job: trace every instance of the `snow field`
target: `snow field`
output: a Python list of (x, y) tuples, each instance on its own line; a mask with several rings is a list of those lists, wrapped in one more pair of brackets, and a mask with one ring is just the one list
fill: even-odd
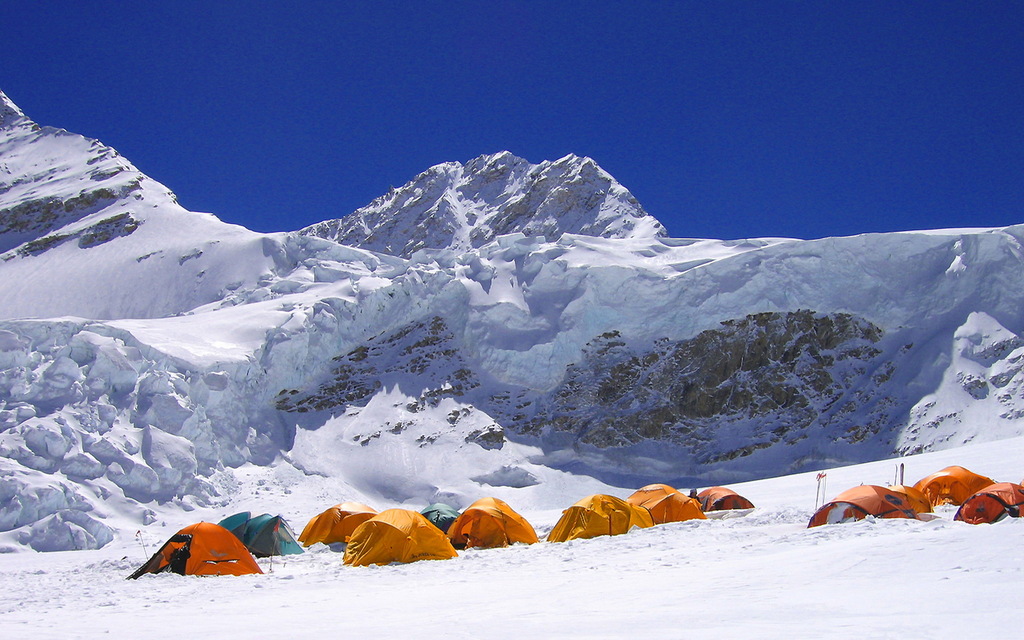
[[(266, 573), (260, 576), (203, 578), (163, 575), (124, 580), (146, 557), (136, 540), (120, 539), (98, 551), (0, 555), (0, 582), (10, 596), (0, 603), (0, 633), (9, 638), (179, 637), (195, 634), (224, 638), (291, 638), (333, 633), (390, 637), (513, 638), (562, 636), (584, 638), (655, 637), (762, 638), (1013, 637), (1008, 625), (1018, 614), (1015, 596), (1024, 576), (1019, 560), (1024, 519), (976, 526), (950, 521), (955, 510), (946, 507), (935, 521), (875, 520), (805, 529), (814, 507), (815, 473), (732, 485), (759, 506), (747, 516), (668, 524), (615, 537), (463, 552), (454, 560), (361, 568), (344, 567), (339, 553), (319, 544), (300, 556), (259, 561)], [(904, 458), (908, 483), (952, 463), (1001, 479), (1020, 481), (1024, 437)], [(297, 475), (286, 475), (291, 486), (254, 475), (240, 474), (243, 503), (262, 479), (266, 505), (291, 497), (290, 521), (298, 530), (306, 521), (291, 512), (302, 506), (311, 518), (325, 488), (314, 479), (305, 487)], [(829, 497), (860, 482), (882, 484), (894, 478), (896, 460), (828, 470)], [(509, 504), (529, 518), (543, 538), (559, 513), (511, 500)], [(186, 522), (147, 527), (148, 553)], [(239, 507), (261, 509), (256, 499)], [(565, 496), (566, 507), (581, 496)], [(632, 491), (608, 488), (623, 497)]]

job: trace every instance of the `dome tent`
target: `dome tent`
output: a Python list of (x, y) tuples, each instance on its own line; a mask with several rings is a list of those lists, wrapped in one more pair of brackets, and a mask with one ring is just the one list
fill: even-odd
[(992, 523), (997, 522), (1007, 517), (1021, 517), (1021, 513), (1024, 508), (1024, 486), (1012, 483), (995, 483), (974, 494), (964, 501), (954, 516), (954, 520), (962, 521), (972, 524)]
[(294, 533), (281, 515), (262, 514), (251, 519), (247, 524), (243, 542), (247, 548), (257, 557), (292, 555), (304, 553), (302, 547), (297, 543)]
[(515, 543), (533, 544), (539, 541), (534, 529), (525, 518), (515, 511), (504, 501), (489, 496), (478, 500), (465, 509), (463, 513), (456, 519), (448, 529), (447, 535), (454, 547), (461, 548), (484, 548), (503, 547)]
[(251, 514), (248, 510), (234, 514), (223, 519), (218, 524), (228, 530), (241, 540), (244, 538), (246, 526), (251, 518)]
[(903, 496), (913, 510), (919, 514), (924, 513), (933, 513), (933, 508), (927, 495), (911, 486), (903, 485), (892, 485), (887, 487), (890, 490)]
[(265, 513), (255, 517), (250, 517), (250, 512), (241, 512), (228, 517), (221, 521), (219, 525), (230, 531), (241, 540), (248, 550), (256, 557), (265, 557), (302, 554), (303, 550), (296, 541), (294, 534), (285, 520), (280, 516), (273, 516)]
[(316, 543), (330, 544), (347, 542), (353, 531), (361, 524), (377, 514), (376, 510), (364, 504), (353, 502), (344, 502), (329, 508), (311, 519), (304, 528), (297, 539), (307, 548)]
[(927, 476), (916, 483), (914, 488), (927, 495), (932, 505), (937, 506), (944, 504), (960, 505), (969, 497), (978, 491), (994, 483), (992, 479), (972, 472), (961, 466), (953, 465)]
[(871, 516), (878, 518), (902, 518), (917, 519), (917, 514), (902, 495), (886, 488), (874, 485), (861, 485), (842, 492), (815, 512), (808, 523), (808, 528), (829, 524), (853, 522)]
[(694, 519), (707, 519), (698, 500), (687, 496), (671, 486), (663, 484), (652, 484), (641, 488), (627, 498), (627, 502), (645, 508), (650, 512), (655, 524), (684, 521)]
[(717, 486), (702, 490), (697, 496), (701, 503), (703, 512), (726, 510), (731, 510), (750, 509), (754, 508), (753, 503), (729, 488)]
[(606, 535), (617, 535), (626, 533), (633, 527), (647, 528), (654, 526), (653, 518), (647, 509), (633, 505), (622, 499), (610, 495), (596, 494), (582, 499), (564, 511), (561, 517), (547, 537), (548, 542), (562, 542), (575, 539), (589, 538)]
[(419, 512), (428, 520), (444, 533), (447, 533), (449, 526), (459, 517), (460, 512), (452, 506), (442, 503), (432, 503)]
[(388, 509), (360, 524), (351, 535), (344, 555), (343, 564), (353, 566), (363, 566), (374, 564), (406, 563), (421, 560), (456, 558), (457, 553), (446, 536), (420, 513), (404, 509)]
[(213, 523), (200, 522), (181, 529), (173, 536), (143, 565), (128, 578), (135, 579), (144, 574), (170, 572), (185, 575), (242, 575), (263, 573), (253, 557), (238, 538), (225, 528)]

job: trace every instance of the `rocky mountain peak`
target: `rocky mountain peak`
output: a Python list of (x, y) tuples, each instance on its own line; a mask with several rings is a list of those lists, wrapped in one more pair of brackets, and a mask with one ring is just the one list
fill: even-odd
[(344, 218), (326, 221), (301, 230), (299, 234), (317, 236), (375, 251), (408, 257), (419, 249), (452, 249), (461, 251), (479, 247), (500, 235), (518, 233), (555, 239), (566, 233), (617, 238), (665, 236), (664, 227), (645, 211), (633, 195), (591, 159), (570, 154), (558, 160), (534, 164), (507, 151), (480, 156), (465, 163), (451, 162), (435, 165), (405, 185), (390, 192)]
[(0, 89), (0, 128), (9, 126), (19, 121), (26, 119), (25, 115), (17, 105), (12, 102), (4, 92)]

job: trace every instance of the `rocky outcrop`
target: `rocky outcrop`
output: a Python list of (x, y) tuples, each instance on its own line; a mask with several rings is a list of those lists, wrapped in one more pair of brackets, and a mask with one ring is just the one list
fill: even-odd
[(275, 405), (280, 411), (301, 413), (314, 412), (343, 413), (349, 406), (362, 406), (386, 384), (401, 386), (411, 400), (405, 408), (413, 414), (428, 406), (436, 406), (441, 398), (462, 396), (480, 386), (476, 375), (468, 366), (460, 351), (455, 337), (443, 319), (436, 316), (430, 319), (411, 323), (395, 331), (375, 337), (344, 355), (333, 357), (331, 367), (309, 391), (290, 389), (278, 392)]
[(640, 445), (647, 442), (671, 446), (686, 453), (693, 461), (692, 473), (700, 466), (712, 467), (780, 444), (791, 445), (810, 439), (826, 445), (837, 439), (854, 445), (896, 429), (899, 405), (880, 402), (888, 370), (896, 363), (880, 360), (883, 330), (867, 321), (847, 314), (819, 314), (807, 310), (787, 313), (760, 313), (721, 323), (721, 327), (682, 341), (659, 340), (653, 345), (630, 345), (617, 331), (604, 334), (587, 344), (582, 361), (569, 367), (563, 383), (549, 396), (535, 400), (532, 407), (519, 407), (520, 415), (533, 415), (516, 426), (520, 432), (543, 439), (570, 439), (577, 446), (610, 449)]

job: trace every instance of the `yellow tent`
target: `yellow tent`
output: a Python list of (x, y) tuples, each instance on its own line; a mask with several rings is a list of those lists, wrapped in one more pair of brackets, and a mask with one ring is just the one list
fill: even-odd
[(933, 506), (944, 504), (960, 505), (973, 494), (994, 483), (993, 479), (971, 472), (963, 467), (954, 465), (947, 467), (920, 480), (913, 487), (925, 494)]
[(457, 554), (446, 536), (420, 513), (404, 509), (388, 509), (360, 524), (350, 537), (342, 563), (353, 566), (364, 566), (372, 564), (406, 563), (421, 560), (456, 558)]
[(550, 542), (561, 542), (575, 539), (595, 537), (605, 535), (616, 535), (625, 533), (635, 526), (643, 528), (652, 527), (654, 522), (650, 513), (647, 509), (633, 505), (619, 498), (601, 494), (596, 494), (583, 499), (564, 511), (562, 516), (546, 538)]
[(932, 513), (933, 509), (928, 496), (919, 490), (911, 486), (903, 485), (892, 485), (887, 488), (891, 491), (904, 496), (911, 508), (918, 513)]
[(502, 547), (519, 542), (530, 544), (538, 542), (538, 538), (533, 528), (525, 518), (516, 512), (504, 501), (490, 496), (478, 500), (469, 506), (452, 524), (448, 530), (448, 537), (454, 546), (462, 548), (479, 547), (483, 548)]
[(663, 484), (652, 484), (641, 488), (626, 499), (630, 504), (645, 508), (650, 512), (655, 524), (683, 521), (694, 519), (706, 519), (699, 501), (683, 494), (673, 487)]
[(298, 538), (299, 542), (308, 547), (318, 542), (326, 544), (341, 542), (346, 542), (356, 527), (377, 514), (376, 510), (364, 504), (353, 502), (345, 502), (334, 506), (317, 515), (309, 521)]

